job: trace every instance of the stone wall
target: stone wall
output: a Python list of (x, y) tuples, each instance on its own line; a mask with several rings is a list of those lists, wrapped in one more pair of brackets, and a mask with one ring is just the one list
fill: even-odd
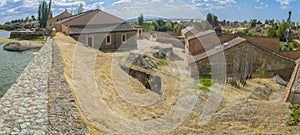
[(246, 36), (230, 34), (222, 34), (224, 35), (219, 35), (220, 42), (223, 43), (227, 42), (233, 39), (238, 36), (239, 36), (248, 40), (249, 42), (264, 48), (268, 50), (278, 54), (282, 56), (286, 57), (292, 60), (298, 60), (296, 59), (300, 58), (300, 51), (280, 51), (280, 43), (279, 38), (265, 37), (250, 36)]
[(175, 47), (179, 48), (184, 49), (184, 40), (175, 38), (176, 37), (172, 38), (161, 37), (157, 37), (156, 40), (158, 42), (166, 44), (172, 44), (173, 47)]
[(60, 24), (55, 24), (54, 27), (58, 33), (59, 32), (60, 32), (66, 35), (69, 35), (70, 34), (69, 29), (69, 28), (64, 25)]
[(160, 95), (161, 97), (162, 93), (161, 91), (162, 87), (162, 81), (161, 77), (154, 75), (149, 74), (132, 68), (128, 67), (124, 65), (120, 65), (123, 71), (124, 71), (128, 74), (134, 78), (135, 78), (145, 86), (145, 88), (146, 88)]
[[(86, 44), (87, 38), (87, 36), (92, 36), (93, 38), (93, 44), (94, 44), (93, 48), (101, 50), (107, 50), (126, 49), (136, 49), (137, 47), (137, 40), (136, 31), (127, 31), (125, 32), (119, 32), (103, 33), (91, 34), (73, 35), (72, 36), (74, 39), (84, 44)], [(109, 36), (107, 35), (111, 35), (111, 44), (106, 44), (106, 36)], [(126, 42), (123, 43), (122, 40), (122, 35), (125, 34), (126, 34)]]
[(48, 107), (49, 129), (49, 134), (89, 134), (85, 124), (82, 119), (77, 107), (76, 106), (76, 101), (71, 91), (64, 75), (64, 67), (62, 63), (62, 59), (60, 54), (60, 50), (56, 44), (53, 44), (53, 58), (51, 70), (49, 74), (49, 78), (48, 82), (49, 88), (48, 90), (49, 94)]
[(35, 56), (26, 68), (22, 74), (2, 98), (0, 98), (0, 134), (34, 134), (38, 135), (55, 134), (89, 134), (78, 110), (76, 106), (75, 99), (68, 86), (64, 74), (64, 69), (61, 60), (59, 50), (57, 46), (52, 47), (52, 39), (50, 37), (45, 44)]
[(48, 118), (48, 105), (47, 107), (48, 99), (48, 73), (51, 69), (52, 57), (52, 39), (48, 38), (47, 42), (35, 56), (31, 62), (27, 67), (23, 73), (7, 92), (0, 100), (0, 134), (38, 134), (40, 135), (47, 134), (49, 125)]
[[(240, 58), (240, 61), (246, 60), (246, 54), (248, 51), (248, 57), (252, 57), (248, 59), (248, 63), (252, 63), (253, 60), (252, 72), (256, 72), (256, 71), (264, 62), (266, 65), (266, 70), (269, 76), (265, 76), (268, 77), (272, 77), (273, 74), (277, 74), (284, 78), (285, 80), (289, 80), (294, 68), (295, 64), (295, 62), (275, 54), (271, 52), (254, 45), (248, 42), (243, 43), (235, 46), (224, 51), (224, 53), (226, 60), (226, 65), (227, 75), (231, 75), (233, 71), (232, 67), (237, 53), (240, 53), (238, 57)], [(197, 62), (194, 66), (192, 71), (197, 72), (198, 69), (198, 71), (200, 76), (204, 76), (211, 75), (211, 64), (214, 64), (209, 62), (209, 58), (205, 58)], [(240, 63), (241, 66), (244, 63)], [(191, 74), (195, 74), (197, 73), (193, 73)]]
[(45, 31), (38, 31), (36, 32), (11, 32), (10, 37), (11, 38), (18, 38), (24, 40), (29, 40), (37, 38), (48, 35), (49, 34)]
[(187, 47), (189, 50), (189, 52), (186, 52), (188, 56), (189, 55), (196, 55), (212, 49), (221, 44), (218, 37), (216, 33), (212, 32), (209, 33), (205, 34), (198, 35), (192, 36), (191, 35), (188, 39)]

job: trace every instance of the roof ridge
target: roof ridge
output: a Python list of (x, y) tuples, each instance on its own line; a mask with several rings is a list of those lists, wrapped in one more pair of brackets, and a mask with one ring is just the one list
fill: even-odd
[[(89, 10), (90, 11), (83, 12), (78, 14), (80, 14), (73, 15), (62, 20), (61, 20), (62, 22), (65, 23), (65, 22), (69, 22), (69, 21), (73, 20), (79, 17), (81, 17), (83, 15), (94, 12), (94, 11), (98, 11), (99, 9), (96, 10)], [(63, 21), (67, 19), (70, 19), (70, 20), (68, 20), (64, 22)], [(74, 18), (71, 18), (71, 17), (74, 17)], [(101, 10), (100, 11), (101, 11)], [(70, 19), (71, 18), (71, 19)]]
[(124, 22), (127, 22), (125, 20), (119, 17), (112, 14), (110, 14), (102, 10), (97, 9), (100, 11), (108, 15), (112, 16), (121, 20)]
[(287, 57), (281, 55), (277, 53), (265, 48), (250, 42), (251, 41), (245, 40), (252, 45), (253, 45), (265, 51), (274, 55), (282, 58), (287, 60), (291, 62), (295, 62), (295, 61)]

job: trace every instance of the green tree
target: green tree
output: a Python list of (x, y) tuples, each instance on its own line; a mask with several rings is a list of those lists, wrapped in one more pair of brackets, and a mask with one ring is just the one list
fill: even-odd
[(265, 24), (269, 24), (269, 20), (266, 19), (264, 23)]
[(138, 18), (138, 25), (143, 26), (144, 22), (144, 18), (142, 12)]
[(218, 27), (216, 26), (220, 26), (219, 25), (218, 17), (213, 14), (209, 13), (208, 12), (206, 19), (213, 28)]
[(285, 34), (287, 27), (288, 29), (288, 23), (283, 20), (281, 24), (280, 22), (280, 24), (277, 31), (277, 35), (280, 39), (281, 41), (285, 41), (285, 37), (286, 33)]
[(208, 13), (206, 19), (212, 26), (213, 23), (213, 17), (211, 13)]
[(177, 23), (175, 24), (174, 24), (173, 28), (173, 32), (180, 33), (182, 29), (182, 25), (181, 25)]
[(81, 2), (77, 10), (77, 14), (82, 13), (84, 11), (84, 7), (82, 6), (84, 6)]
[(169, 21), (166, 22), (167, 31), (172, 31), (173, 30), (172, 23)]
[(250, 28), (252, 28), (256, 27), (257, 23), (257, 20), (255, 19), (251, 20), (250, 21)]
[(25, 20), (25, 22), (29, 22), (29, 16), (27, 16)]
[(48, 19), (52, 18), (51, 3), (53, 2), (50, 0), (49, 5), (45, 0), (43, 1), (39, 4), (38, 14), (38, 18), (41, 29), (42, 28), (46, 27)]
[(275, 20), (273, 19), (272, 19), (268, 22), (272, 25), (276, 24), (275, 23)]
[(34, 22), (36, 20), (34, 15), (32, 15), (31, 18)]
[(249, 31), (248, 29), (244, 29), (242, 32), (243, 35), (250, 36), (252, 35)]
[(272, 27), (268, 29), (267, 34), (268, 37), (277, 37), (277, 31), (276, 33), (277, 30), (275, 26), (272, 26)]

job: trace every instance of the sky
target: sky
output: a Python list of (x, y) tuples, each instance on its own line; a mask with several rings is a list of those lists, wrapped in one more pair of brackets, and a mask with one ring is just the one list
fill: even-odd
[[(258, 19), (264, 21), (265, 19), (286, 20), (288, 16), (288, 11), (293, 11), (292, 20), (300, 23), (300, 0), (53, 0), (52, 8), (54, 16), (62, 12), (66, 9), (69, 11), (74, 10), (82, 3), (84, 6), (85, 11), (99, 8), (112, 14), (124, 19), (130, 19), (135, 18), (142, 13), (146, 16), (164, 17), (171, 18), (183, 18), (204, 19), (207, 13), (212, 13), (218, 16), (219, 20), (242, 21), (253, 19)], [(0, 0), (0, 23), (4, 23), (13, 19), (19, 19), (29, 17), (33, 15), (37, 16), (38, 5), (43, 0)]]

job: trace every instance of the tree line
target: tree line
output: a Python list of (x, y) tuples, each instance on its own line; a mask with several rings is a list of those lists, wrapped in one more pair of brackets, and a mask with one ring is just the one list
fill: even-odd
[(36, 21), (36, 19), (34, 15), (33, 16), (32, 14), (31, 19), (28, 15), (25, 19), (21, 18), (23, 19), (18, 19), (12, 20), (9, 22), (4, 23), (6, 24), (19, 23), (25, 22), (29, 22)]
[(146, 22), (145, 23), (143, 14), (140, 14), (139, 18), (138, 16), (138, 20), (137, 24), (141, 26), (142, 26), (144, 31), (152, 31), (167, 32), (171, 32), (180, 33), (183, 28), (184, 28), (180, 23), (176, 22), (160, 20), (155, 20)]

